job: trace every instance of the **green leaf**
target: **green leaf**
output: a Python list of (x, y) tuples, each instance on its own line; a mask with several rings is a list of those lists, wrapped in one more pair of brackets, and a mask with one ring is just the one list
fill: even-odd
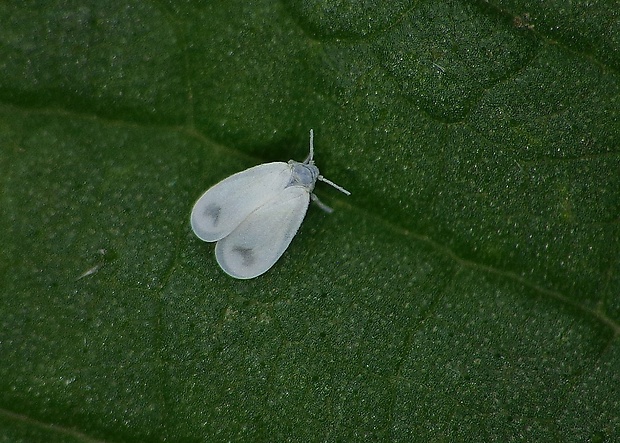
[[(350, 1), (318, 0), (200, 2), (55, 0), (0, 3), (0, 313), (0, 442), (434, 441), (620, 442), (620, 32), (617, 1)], [(248, 281), (233, 280), (217, 266), (212, 247), (193, 236), (188, 220), (193, 203), (202, 192), (228, 175), (262, 162), (305, 158), (310, 127), (315, 129), (315, 159), (323, 175), (353, 192), (349, 198), (318, 182), (316, 193), (336, 211), (329, 216), (313, 205), (290, 248), (268, 273)]]

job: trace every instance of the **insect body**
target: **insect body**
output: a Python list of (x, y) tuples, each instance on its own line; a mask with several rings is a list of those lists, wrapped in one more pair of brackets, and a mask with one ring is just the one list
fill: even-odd
[(308, 158), (302, 163), (292, 160), (287, 163), (281, 162), (268, 163), (256, 166), (228, 177), (205, 192), (196, 202), (191, 213), (191, 225), (194, 232), (201, 240), (208, 242), (217, 241), (215, 252), (218, 263), (225, 272), (235, 278), (246, 279), (257, 277), (270, 269), (286, 250), (299, 228), (304, 218), (311, 199), (327, 212), (332, 212), (332, 209), (320, 202), (312, 192), (317, 180), (327, 183), (349, 196), (348, 191), (323, 177), (313, 162), (313, 131), (310, 129), (310, 152)]

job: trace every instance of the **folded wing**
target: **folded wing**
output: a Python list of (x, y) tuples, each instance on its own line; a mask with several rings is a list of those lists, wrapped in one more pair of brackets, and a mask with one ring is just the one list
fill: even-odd
[(291, 170), (289, 164), (282, 162), (274, 162), (259, 165), (240, 172), (225, 179), (207, 190), (196, 202), (191, 212), (191, 225), (194, 232), (201, 240), (210, 242), (219, 240), (232, 232), (252, 212), (277, 196), (289, 184), (291, 177)]
[(270, 269), (286, 250), (299, 228), (305, 216), (309, 204), (310, 196), (308, 189), (302, 186), (291, 186), (284, 189), (274, 198), (247, 216), (230, 234), (219, 241), (216, 246), (216, 259), (224, 271), (235, 278), (244, 279), (254, 278)]

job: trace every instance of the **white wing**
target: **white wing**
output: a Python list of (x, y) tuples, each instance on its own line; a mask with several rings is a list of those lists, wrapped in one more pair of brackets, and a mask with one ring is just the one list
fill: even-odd
[(250, 279), (262, 274), (272, 267), (285, 251), (298, 230), (305, 216), (309, 204), (310, 194), (308, 189), (302, 186), (290, 186), (282, 191), (273, 199), (254, 211), (229, 235), (218, 241), (215, 249), (217, 261), (224, 271), (233, 277), (241, 279)]
[(285, 162), (274, 162), (259, 165), (237, 173), (223, 180), (206, 191), (196, 202), (191, 212), (191, 225), (194, 232), (201, 240), (210, 242), (219, 240), (232, 232), (251, 213), (278, 195), (289, 184), (291, 177), (291, 167)]

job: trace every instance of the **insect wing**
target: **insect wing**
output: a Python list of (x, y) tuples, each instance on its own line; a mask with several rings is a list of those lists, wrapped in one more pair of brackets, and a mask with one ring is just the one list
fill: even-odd
[(191, 225), (195, 234), (204, 241), (216, 241), (230, 234), (251, 213), (281, 193), (291, 180), (291, 170), (289, 164), (282, 162), (274, 162), (255, 166), (230, 176), (207, 190), (196, 202), (191, 212)]
[(215, 249), (217, 261), (226, 273), (236, 278), (243, 279), (249, 279), (259, 276), (271, 268), (284, 252), (297, 232), (305, 216), (309, 203), (310, 195), (307, 188), (300, 186), (290, 186), (285, 189), (276, 197), (251, 213), (232, 233), (218, 242)]

